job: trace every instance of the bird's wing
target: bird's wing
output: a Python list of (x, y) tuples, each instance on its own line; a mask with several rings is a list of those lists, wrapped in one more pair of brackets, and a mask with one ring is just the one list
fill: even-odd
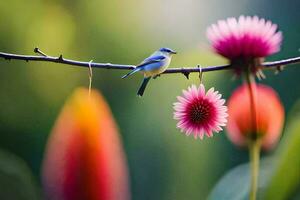
[(160, 55), (156, 56), (151, 56), (145, 59), (142, 63), (137, 66), (138, 67), (142, 67), (150, 64), (159, 62), (165, 59), (167, 57)]

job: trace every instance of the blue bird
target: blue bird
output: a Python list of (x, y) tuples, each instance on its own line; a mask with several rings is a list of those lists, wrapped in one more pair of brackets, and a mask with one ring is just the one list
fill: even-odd
[(137, 67), (130, 72), (121, 78), (125, 78), (137, 72), (142, 72), (144, 76), (143, 82), (142, 83), (137, 93), (138, 96), (143, 96), (146, 87), (150, 79), (154, 77), (154, 78), (165, 71), (168, 67), (171, 61), (171, 59), (172, 55), (178, 53), (169, 48), (161, 48), (143, 61), (143, 62), (136, 66)]

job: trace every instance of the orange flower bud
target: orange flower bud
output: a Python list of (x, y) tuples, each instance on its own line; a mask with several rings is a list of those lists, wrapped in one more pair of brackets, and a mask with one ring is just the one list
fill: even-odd
[(76, 199), (99, 200), (129, 200), (129, 188), (127, 167), (123, 150), (116, 125), (108, 105), (100, 94), (96, 90), (92, 91), (90, 98), (87, 89), (77, 89), (70, 99), (68, 100), (59, 116), (49, 139), (44, 158), (42, 174), (42, 179), (46, 197), (51, 200), (72, 200)]
[[(269, 149), (273, 147), (277, 142), (281, 134), (284, 122), (284, 109), (278, 96), (276, 92), (270, 87), (265, 85), (259, 84), (252, 84), (254, 99), (254, 107), (252, 110), (251, 105), (249, 89), (248, 84), (244, 84), (235, 90), (230, 98), (228, 102), (228, 115), (229, 113), (227, 129), (229, 139), (235, 144), (242, 146), (247, 145), (247, 141), (251, 138), (257, 137), (261, 138), (262, 146), (265, 149)], [(256, 122), (253, 121), (254, 115), (256, 119)]]

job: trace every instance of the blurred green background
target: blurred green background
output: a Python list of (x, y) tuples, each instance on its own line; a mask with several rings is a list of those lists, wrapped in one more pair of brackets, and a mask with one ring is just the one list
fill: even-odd
[[(33, 54), (33, 48), (38, 47), (47, 54), (55, 56), (62, 54), (67, 58), (85, 61), (137, 64), (156, 49), (166, 46), (176, 50), (180, 53), (174, 57), (171, 66), (195, 66), (199, 63), (203, 66), (222, 64), (227, 62), (211, 52), (205, 35), (206, 27), (220, 19), (242, 15), (257, 15), (271, 20), (278, 25), (284, 36), (282, 51), (267, 60), (274, 60), (299, 56), (300, 40), (300, 1), (296, 0), (277, 1), (245, 0), (210, 1), (198, 0), (128, 0), (124, 1), (116, 0), (105, 1), (101, 0), (26, 0), (0, 0), (0, 51), (24, 54)], [(93, 86), (103, 93), (111, 107), (121, 132), (130, 170), (132, 195), (133, 199), (205, 199), (219, 178), (229, 169), (248, 160), (247, 152), (233, 146), (228, 140), (225, 133), (217, 134), (211, 139), (195, 140), (191, 137), (186, 137), (180, 133), (173, 118), (172, 104), (185, 88), (194, 83), (199, 84), (198, 74), (193, 74), (188, 81), (182, 74), (164, 75), (150, 83), (143, 98), (137, 98), (136, 93), (142, 77), (137, 75), (125, 80), (119, 79), (126, 71), (94, 69)], [(40, 169), (47, 137), (64, 102), (76, 87), (88, 85), (88, 69), (50, 63), (0, 60), (0, 148), (10, 152), (25, 160), (37, 185), (40, 185)], [(273, 71), (266, 72), (267, 79), (262, 82), (270, 85), (277, 90), (284, 104), (287, 113), (300, 96), (299, 83), (300, 65), (289, 67), (280, 74), (275, 76)], [(204, 73), (204, 82), (207, 88), (214, 87), (228, 98), (235, 87), (240, 84), (240, 80), (232, 80), (232, 75), (227, 72)]]

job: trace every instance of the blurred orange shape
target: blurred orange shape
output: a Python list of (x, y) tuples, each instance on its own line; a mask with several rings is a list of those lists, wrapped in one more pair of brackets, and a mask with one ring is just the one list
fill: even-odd
[[(228, 115), (229, 113), (227, 129), (229, 139), (235, 144), (242, 146), (247, 145), (247, 141), (254, 137), (260, 137), (262, 141), (262, 146), (265, 150), (270, 149), (276, 144), (281, 135), (282, 130), (284, 122), (284, 109), (282, 104), (276, 92), (270, 87), (265, 85), (259, 84), (254, 84), (252, 85), (254, 97), (254, 108), (252, 111), (251, 108), (249, 88), (246, 83), (235, 90), (230, 98), (228, 102)], [(256, 116), (256, 126), (253, 122), (252, 116)], [(253, 110), (256, 115), (253, 115)]]
[(56, 122), (49, 139), (44, 158), (42, 173), (42, 178), (46, 199), (55, 200), (126, 200), (130, 199), (129, 185), (127, 165), (125, 156), (114, 119), (108, 105), (103, 98), (97, 91), (93, 90), (89, 96), (87, 89), (80, 88), (76, 90), (66, 103)]

